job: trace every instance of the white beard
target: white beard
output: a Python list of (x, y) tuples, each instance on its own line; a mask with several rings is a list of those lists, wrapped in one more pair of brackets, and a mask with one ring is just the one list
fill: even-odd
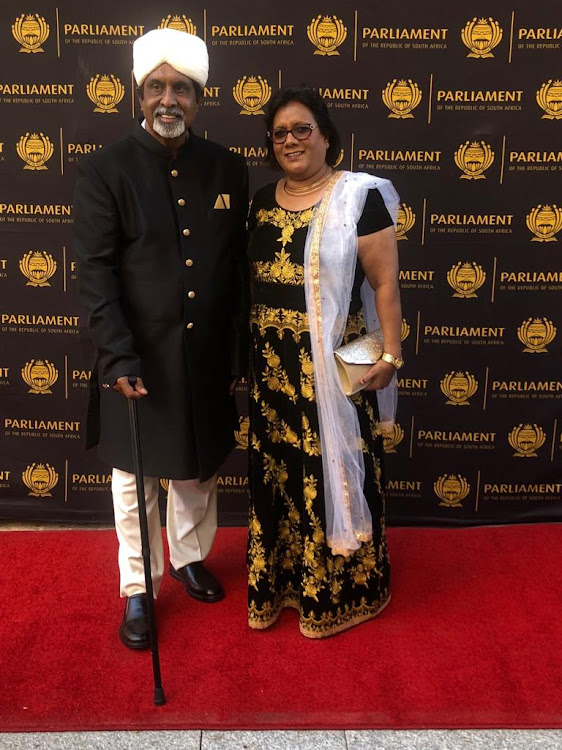
[(157, 134), (166, 139), (174, 139), (182, 135), (185, 131), (185, 121), (181, 120), (171, 123), (164, 123), (159, 116), (154, 116), (153, 121), (153, 129)]

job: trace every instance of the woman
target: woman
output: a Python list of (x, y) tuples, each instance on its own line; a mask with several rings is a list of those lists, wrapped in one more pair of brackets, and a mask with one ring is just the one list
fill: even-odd
[[(284, 172), (282, 179), (256, 192), (250, 214), (250, 257), (253, 281), (251, 378), (250, 383), (250, 479), (251, 501), (248, 550), (249, 588), (249, 625), (260, 630), (274, 623), (283, 607), (294, 607), (300, 612), (300, 630), (306, 637), (323, 638), (375, 616), (389, 601), (389, 567), (384, 522), (381, 433), (375, 390), (388, 387), (400, 364), (400, 310), (397, 255), (393, 222), (376, 184), (397, 209), (397, 195), (388, 181), (347, 172), (334, 172), (332, 166), (340, 155), (340, 141), (322, 98), (315, 91), (303, 88), (282, 90), (272, 100), (266, 120), (271, 158)], [(332, 352), (341, 344), (366, 332), (360, 292), (365, 276), (376, 292), (376, 307), (384, 340), (385, 360), (378, 361), (364, 377), (364, 390), (349, 399), (342, 393)]]

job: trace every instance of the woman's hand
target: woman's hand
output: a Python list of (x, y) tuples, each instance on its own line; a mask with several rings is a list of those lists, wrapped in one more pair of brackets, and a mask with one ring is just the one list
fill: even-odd
[(396, 370), (396, 368), (391, 364), (383, 360), (379, 360), (365, 375), (360, 382), (367, 384), (363, 390), (369, 391), (383, 389), (389, 385)]

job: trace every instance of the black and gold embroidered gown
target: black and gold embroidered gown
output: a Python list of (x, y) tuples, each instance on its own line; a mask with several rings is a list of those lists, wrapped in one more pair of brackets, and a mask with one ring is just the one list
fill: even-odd
[[(249, 226), (251, 234), (249, 251), (252, 275), (250, 414), (250, 487), (251, 497), (247, 562), (249, 574), (248, 598), (250, 627), (261, 630), (274, 623), (283, 607), (295, 607), (300, 613), (300, 631), (307, 637), (322, 639), (376, 615), (389, 600), (389, 567), (384, 520), (384, 501), (382, 489), (382, 447), (375, 392), (363, 392), (353, 397), (359, 417), (365, 462), (365, 495), (372, 514), (374, 539), (349, 557), (333, 556), (326, 544), (322, 460), (309, 329), (305, 300), (303, 259), (305, 243), (314, 208), (292, 213), (280, 207), (275, 201), (275, 183), (258, 191), (252, 204)], [(360, 236), (381, 230), (393, 224), (378, 190), (371, 190), (357, 228)], [(364, 275), (358, 262), (345, 337), (346, 342), (365, 332), (361, 306), (360, 289)]]

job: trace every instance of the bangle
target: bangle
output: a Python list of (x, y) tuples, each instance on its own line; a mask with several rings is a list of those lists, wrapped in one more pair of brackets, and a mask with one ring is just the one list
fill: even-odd
[(396, 357), (391, 354), (387, 352), (383, 352), (381, 356), (381, 360), (383, 360), (391, 364), (398, 370), (404, 365), (404, 361), (402, 357)]

